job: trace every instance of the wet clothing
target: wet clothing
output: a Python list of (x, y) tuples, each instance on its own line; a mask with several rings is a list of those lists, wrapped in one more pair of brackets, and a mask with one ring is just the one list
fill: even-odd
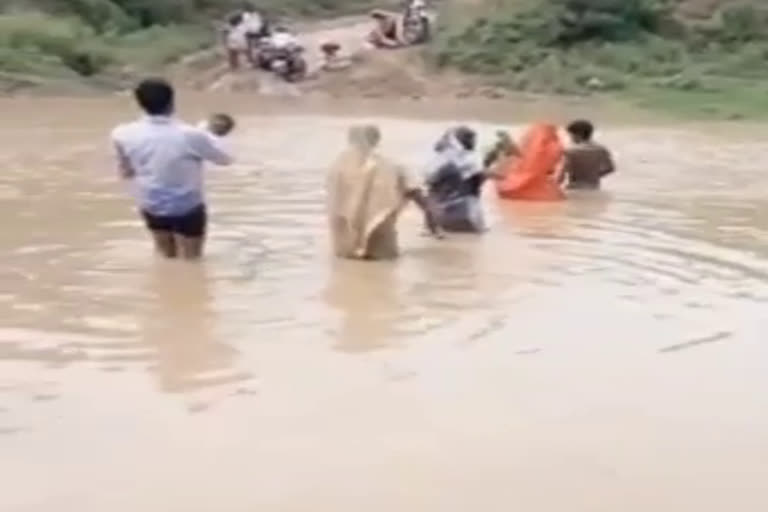
[(481, 202), (481, 189), (486, 177), (473, 151), (465, 149), (450, 131), (435, 145), (436, 157), (427, 176), (428, 199), (436, 214), (438, 223), (443, 230), (451, 232), (480, 232), (485, 229), (485, 225)]
[(180, 236), (192, 238), (200, 238), (205, 236), (207, 227), (207, 210), (205, 205), (201, 205), (194, 208), (188, 212), (180, 215), (168, 216), (157, 216), (145, 211), (141, 212), (147, 228), (151, 231), (160, 231), (169, 232)]
[(379, 131), (374, 127), (354, 127), (349, 132), (349, 146), (339, 157), (331, 168), (327, 183), (327, 191), (329, 224), (334, 251), (337, 256), (343, 258), (377, 260), (394, 258), (398, 256), (396, 222), (400, 212), (407, 202), (407, 194), (417, 188), (402, 167), (398, 166), (375, 151), (379, 138)]
[(599, 189), (602, 178), (614, 171), (614, 164), (610, 152), (602, 145), (593, 142), (577, 143), (566, 151), (563, 172), (567, 180), (567, 189)]
[(112, 132), (112, 140), (122, 164), (130, 168), (123, 174), (132, 178), (136, 200), (141, 211), (160, 217), (173, 217), (185, 215), (204, 204), (204, 186), (203, 171), (204, 161), (220, 165), (230, 165), (233, 159), (222, 147), (219, 138), (204, 130), (188, 125), (168, 116), (151, 116), (137, 121), (119, 126)]
[(556, 171), (563, 156), (563, 148), (554, 125), (542, 123), (531, 127), (524, 137), (519, 152), (519, 156), (510, 156), (504, 164), (504, 178), (497, 182), (498, 193), (501, 198), (512, 200), (553, 201), (564, 200), (565, 196), (555, 178)]

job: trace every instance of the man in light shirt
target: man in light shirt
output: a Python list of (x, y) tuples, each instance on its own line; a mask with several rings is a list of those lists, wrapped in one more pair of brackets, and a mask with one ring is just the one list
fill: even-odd
[(253, 4), (249, 2), (244, 3), (242, 15), (242, 27), (247, 47), (247, 56), (250, 63), (255, 67), (258, 63), (256, 59), (256, 54), (260, 38), (267, 36), (269, 32), (266, 21), (262, 15), (258, 12)]
[(140, 212), (153, 237), (157, 252), (168, 258), (181, 257), (191, 261), (202, 256), (207, 226), (207, 215), (204, 194), (203, 166), (206, 161), (219, 165), (231, 165), (233, 158), (222, 146), (220, 138), (210, 131), (185, 124), (174, 117), (174, 90), (168, 82), (160, 79), (149, 79), (139, 83), (134, 92), (137, 103), (147, 115), (142, 119), (119, 126), (113, 130), (111, 138), (116, 152), (120, 177), (132, 183)]
[(240, 67), (241, 56), (245, 56), (249, 61), (251, 58), (251, 49), (249, 40), (247, 34), (247, 26), (243, 21), (243, 15), (239, 13), (230, 16), (227, 21), (227, 26), (224, 33), (224, 37), (228, 60), (229, 67), (231, 71), (237, 71)]

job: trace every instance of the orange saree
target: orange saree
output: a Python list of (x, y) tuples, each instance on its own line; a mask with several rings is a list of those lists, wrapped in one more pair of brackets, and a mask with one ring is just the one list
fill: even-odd
[(504, 164), (503, 178), (497, 182), (497, 191), (501, 198), (511, 200), (544, 201), (557, 201), (565, 199), (565, 195), (556, 181), (555, 173), (563, 155), (563, 148), (554, 125), (543, 123), (539, 123), (530, 128), (523, 139), (519, 156), (509, 158)]

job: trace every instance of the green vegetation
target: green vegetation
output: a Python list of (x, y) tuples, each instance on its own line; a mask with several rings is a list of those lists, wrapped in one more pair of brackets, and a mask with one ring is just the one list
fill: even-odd
[(768, 114), (768, 65), (768, 4), (721, 1), (721, 8), (704, 19), (695, 21), (680, 15), (682, 2), (671, 0), (507, 0), (486, 4), (486, 12), (470, 16), (460, 10), (446, 12), (447, 20), (430, 52), (437, 65), (455, 67), (470, 73), (488, 76), (495, 84), (513, 89), (546, 93), (575, 94), (604, 93), (630, 95), (648, 106), (656, 106), (686, 114), (736, 118)]
[[(4, 82), (25, 84), (46, 83), (56, 80), (116, 84), (122, 79), (130, 79), (134, 74), (159, 70), (183, 56), (211, 45), (216, 37), (212, 22), (242, 5), (242, 0), (1, 0), (0, 5), (0, 91)], [(254, 4), (271, 16), (316, 16), (354, 12), (371, 7), (372, 0), (254, 0)]]

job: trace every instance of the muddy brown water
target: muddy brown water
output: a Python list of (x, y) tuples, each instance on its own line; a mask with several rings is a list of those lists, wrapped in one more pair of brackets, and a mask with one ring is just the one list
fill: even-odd
[[(531, 512), (760, 511), (768, 510), (768, 351), (764, 331), (768, 310), (768, 178), (765, 167), (765, 137), (751, 127), (629, 126), (614, 121), (601, 137), (615, 149), (621, 170), (602, 193), (555, 205), (509, 205), (485, 198), (493, 228), (485, 237), (452, 237), (440, 243), (421, 237), (418, 215), (408, 211), (402, 222), (403, 259), (395, 264), (336, 263), (329, 259), (323, 212), (323, 171), (342, 144), (351, 111), (299, 116), (294, 109), (209, 98), (192, 101), (191, 118), (209, 109), (240, 107), (240, 128), (232, 142), (241, 160), (234, 168), (210, 170), (208, 191), (214, 221), (208, 259), (201, 266), (156, 262), (125, 190), (114, 177), (105, 137), (113, 124), (134, 114), (127, 100), (3, 100), (4, 123), (0, 126), (0, 255), (0, 508), (3, 512), (404, 511), (527, 511)], [(373, 116), (382, 126), (387, 151), (416, 169), (453, 113), (441, 109), (427, 121), (387, 117), (395, 107)], [(499, 123), (473, 123), (488, 138)]]

